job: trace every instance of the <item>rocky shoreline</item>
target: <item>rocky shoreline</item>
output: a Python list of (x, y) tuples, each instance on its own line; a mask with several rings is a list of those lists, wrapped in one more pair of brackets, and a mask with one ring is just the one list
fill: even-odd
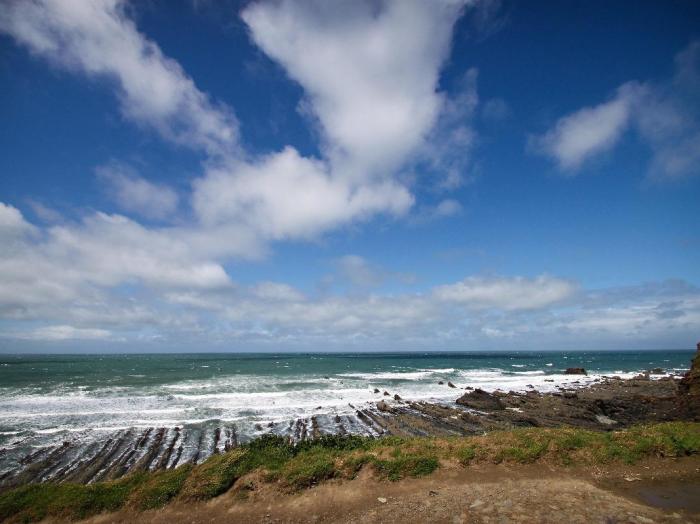
[[(465, 436), (520, 427), (554, 427), (564, 425), (594, 430), (609, 431), (637, 424), (681, 420), (700, 420), (700, 344), (691, 369), (684, 377), (672, 376), (656, 377), (649, 373), (630, 379), (605, 377), (590, 385), (578, 387), (575, 382), (568, 387), (560, 386), (555, 392), (542, 393), (533, 389), (526, 392), (488, 392), (466, 386), (455, 402), (439, 404), (406, 400), (387, 391), (374, 393), (381, 398), (375, 404), (355, 409), (354, 415), (316, 415), (282, 424), (272, 424), (260, 430), (282, 436), (294, 442), (317, 438), (325, 434), (353, 434), (371, 436)], [(67, 441), (58, 446), (41, 448), (28, 455), (9, 459), (7, 450), (0, 450), (0, 459), (12, 460), (15, 464), (0, 476), (0, 488), (47, 481), (88, 483), (119, 478), (131, 472), (171, 469), (186, 463), (200, 463), (213, 454), (225, 452), (241, 444), (234, 425), (228, 426), (156, 428), (123, 430), (100, 442), (83, 443)], [(449, 383), (457, 397), (461, 388)]]

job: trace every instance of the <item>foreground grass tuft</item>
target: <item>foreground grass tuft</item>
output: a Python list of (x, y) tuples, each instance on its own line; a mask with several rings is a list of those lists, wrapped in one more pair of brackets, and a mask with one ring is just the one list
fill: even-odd
[(587, 465), (616, 462), (633, 463), (648, 457), (678, 457), (700, 453), (700, 423), (674, 422), (637, 426), (621, 431), (604, 433), (573, 428), (531, 428), (489, 433), (483, 436), (445, 439), (388, 437), (377, 439), (354, 436), (328, 436), (294, 445), (280, 437), (268, 435), (226, 453), (214, 455), (198, 466), (184, 465), (176, 469), (152, 473), (139, 472), (118, 480), (90, 485), (72, 484), (31, 484), (0, 493), (0, 522), (35, 522), (49, 517), (74, 520), (105, 512), (114, 511), (126, 506), (140, 510), (158, 508), (173, 500), (187, 501), (208, 500), (225, 492), (241, 477), (258, 470), (267, 482), (276, 482), (287, 489), (299, 490), (333, 478), (353, 479), (363, 467), (371, 467), (380, 477), (393, 481), (430, 474), (438, 468), (441, 460), (455, 460), (465, 466), (475, 462), (499, 463), (504, 462), (526, 463), (545, 462), (564, 465)]

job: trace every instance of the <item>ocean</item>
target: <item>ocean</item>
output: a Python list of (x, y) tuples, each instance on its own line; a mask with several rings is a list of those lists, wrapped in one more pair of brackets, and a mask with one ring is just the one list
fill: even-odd
[[(667, 374), (687, 371), (693, 351), (662, 351), (640, 351), (476, 353), (233, 354), (58, 355), (0, 355), (0, 472), (30, 450), (66, 442), (98, 442), (117, 432), (133, 428), (205, 428), (224, 427), (235, 433), (237, 442), (243, 442), (270, 430), (282, 435), (292, 430), (292, 421), (313, 416), (321, 424), (387, 397), (374, 392), (375, 388), (406, 399), (452, 403), (462, 392), (447, 386), (448, 380), (460, 389), (469, 386), (486, 390), (523, 391), (533, 388), (544, 392), (577, 380), (579, 386), (604, 376), (631, 377), (645, 370), (662, 367)], [(564, 375), (566, 367), (585, 367), (588, 376)]]

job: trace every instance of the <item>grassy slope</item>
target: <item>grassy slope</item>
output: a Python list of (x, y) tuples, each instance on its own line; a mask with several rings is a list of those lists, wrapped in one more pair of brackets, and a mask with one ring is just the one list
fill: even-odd
[(114, 511), (126, 505), (133, 508), (148, 509), (160, 507), (175, 499), (183, 501), (207, 500), (228, 490), (237, 479), (255, 470), (263, 470), (265, 479), (290, 490), (299, 490), (330, 478), (353, 478), (363, 466), (372, 467), (380, 476), (390, 480), (427, 475), (439, 467), (441, 460), (456, 460), (466, 467), (473, 462), (503, 462), (530, 463), (539, 461), (565, 465), (586, 465), (619, 461), (633, 463), (645, 457), (676, 457), (700, 453), (700, 423), (675, 422), (640, 426), (621, 431), (604, 433), (571, 428), (542, 429), (536, 428), (490, 433), (485, 436), (457, 438), (390, 438), (372, 439), (354, 436), (330, 436), (292, 446), (283, 439), (268, 435), (227, 453), (215, 455), (199, 466), (185, 465), (173, 470), (150, 473), (137, 473), (118, 480), (90, 485), (49, 483), (26, 485), (0, 494), (0, 521), (31, 522), (50, 516), (75, 520), (106, 511)]

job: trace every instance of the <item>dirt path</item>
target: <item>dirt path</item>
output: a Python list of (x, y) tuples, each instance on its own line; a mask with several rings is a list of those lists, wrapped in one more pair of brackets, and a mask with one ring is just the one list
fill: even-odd
[(700, 522), (700, 456), (679, 460), (666, 459), (650, 461), (636, 466), (617, 466), (605, 469), (574, 470), (544, 466), (515, 466), (489, 465), (464, 468), (448, 463), (430, 477), (397, 482), (379, 481), (365, 470), (354, 481), (330, 482), (299, 493), (283, 493), (276, 487), (257, 482), (255, 477), (241, 480), (233, 490), (207, 503), (186, 506), (174, 504), (162, 510), (135, 514), (128, 511), (91, 518), (90, 523), (143, 522), (156, 524), (237, 522), (342, 523), (506, 523), (510, 522), (565, 523), (662, 523)]

